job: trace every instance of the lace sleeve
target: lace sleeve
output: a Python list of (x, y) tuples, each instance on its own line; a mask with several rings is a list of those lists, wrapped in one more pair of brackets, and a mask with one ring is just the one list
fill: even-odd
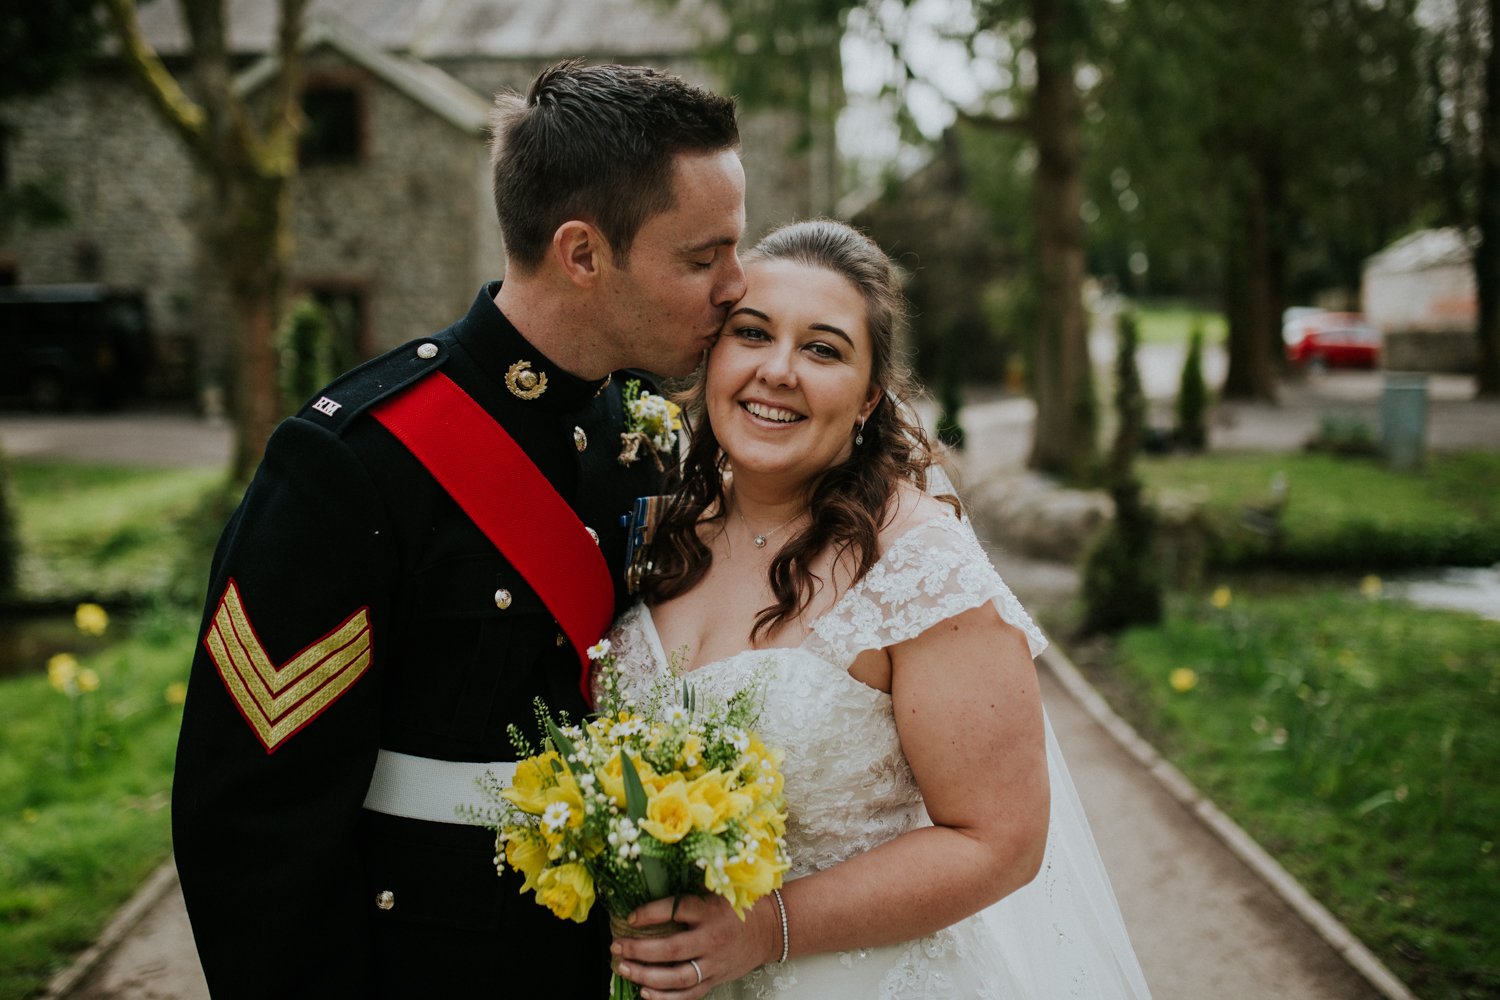
[[(638, 601), (618, 617), (606, 636), (611, 644), (611, 651), (616, 657), (616, 664), (627, 689), (634, 695), (639, 696), (649, 690), (663, 669), (657, 658), (655, 650), (644, 630), (642, 619), (642, 606)], [(598, 679), (597, 674), (590, 679), (595, 699), (599, 698)]]
[(908, 532), (891, 545), (874, 567), (840, 599), (833, 609), (813, 623), (805, 648), (846, 669), (859, 653), (867, 649), (883, 648), (916, 636), (942, 621), (992, 600), (1002, 619), (1025, 633), (1033, 658), (1045, 648), (1047, 641), (989, 561), (967, 521), (943, 515)]

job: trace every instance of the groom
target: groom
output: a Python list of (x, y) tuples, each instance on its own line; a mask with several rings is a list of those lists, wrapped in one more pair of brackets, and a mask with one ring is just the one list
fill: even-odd
[(519, 891), (520, 877), (495, 875), (493, 834), (459, 820), (456, 807), (474, 801), (473, 778), (516, 758), (506, 729), (516, 725), (536, 743), (535, 698), (578, 719), (587, 712), (583, 653), (629, 600), (623, 583), (628, 515), (636, 497), (661, 492), (654, 460), (621, 464), (622, 393), (634, 367), (673, 376), (691, 372), (745, 286), (735, 250), (744, 222), (734, 103), (651, 69), (560, 63), (535, 78), (526, 96), (501, 95), (494, 110), (494, 194), (506, 248), (506, 280), (487, 284), (459, 323), (381, 356), (330, 384), (272, 436), (261, 467), (219, 543), (179, 741), (173, 808), (176, 859), (203, 966), (214, 997), (603, 997), (607, 990), (607, 924), (562, 922)]

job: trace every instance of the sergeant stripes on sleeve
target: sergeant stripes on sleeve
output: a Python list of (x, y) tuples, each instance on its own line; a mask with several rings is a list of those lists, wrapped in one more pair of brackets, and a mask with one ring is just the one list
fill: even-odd
[(359, 609), (331, 631), (278, 668), (271, 662), (247, 615), (235, 580), (231, 577), (203, 642), (237, 707), (269, 754), (323, 711), (353, 685), (372, 663), (372, 640), (367, 606)]

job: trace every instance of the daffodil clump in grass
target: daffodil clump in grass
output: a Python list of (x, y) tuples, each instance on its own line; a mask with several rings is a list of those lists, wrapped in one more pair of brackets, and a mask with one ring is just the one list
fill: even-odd
[[(80, 658), (60, 653), (47, 664), (47, 672), (0, 680), (0, 1000), (19, 1000), (39, 993), (53, 975), (93, 942), (111, 915), (170, 852), (170, 787), (186, 677), (196, 635), (196, 618), (185, 612), (159, 611), (145, 614), (134, 623), (129, 639), (97, 655)], [(114, 627), (103, 608), (83, 604), (74, 618), (81, 631), (107, 636)]]
[(1500, 624), (1465, 614), (1421, 609), (1381, 598), (1380, 580), (1368, 576), (1355, 585), (1306, 587), (1292, 594), (1251, 596), (1222, 585), (1199, 597), (1178, 597), (1163, 625), (1126, 632), (1114, 647), (1112, 679), (1129, 690), (1122, 707), (1168, 757), (1263, 845), (1424, 999), (1500, 996), (1500, 645)]
[[(512, 729), (522, 759), (509, 786), (493, 780), (489, 792), (498, 807), (474, 818), (497, 832), (497, 867), (508, 865), (526, 877), (521, 892), (530, 892), (558, 918), (584, 922), (597, 899), (612, 914), (617, 934), (630, 933), (623, 919), (648, 901), (687, 894), (720, 894), (743, 919), (747, 907), (779, 886), (789, 865), (784, 839), (786, 818), (780, 751), (765, 747), (753, 730), (759, 715), (760, 687), (752, 684), (725, 701), (699, 699), (692, 686), (669, 677), (636, 699), (622, 682), (606, 639), (588, 651), (594, 662), (598, 713), (581, 726), (556, 723), (538, 702), (539, 723), (547, 736), (540, 754)], [(613, 1000), (640, 997), (638, 986), (615, 975), (610, 988)]]

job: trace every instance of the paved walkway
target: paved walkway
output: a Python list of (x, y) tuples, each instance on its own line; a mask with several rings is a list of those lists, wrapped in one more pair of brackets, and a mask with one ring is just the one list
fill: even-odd
[(42, 460), (65, 460), (116, 464), (166, 466), (222, 466), (228, 463), (233, 443), (233, 429), (223, 423), (209, 424), (200, 418), (184, 413), (143, 412), (114, 414), (36, 415), (0, 412), (0, 445), (9, 457)]

